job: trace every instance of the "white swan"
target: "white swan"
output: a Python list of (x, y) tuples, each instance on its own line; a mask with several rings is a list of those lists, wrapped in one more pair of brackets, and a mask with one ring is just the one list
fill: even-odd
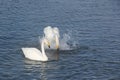
[(22, 48), (23, 53), (25, 56), (27, 58), (31, 60), (42, 61), (48, 61), (48, 58), (45, 52), (44, 45), (44, 44), (48, 45), (49, 48), (50, 46), (50, 44), (46, 38), (43, 38), (41, 42), (41, 50), (43, 52), (39, 52), (41, 51), (39, 50), (36, 48)]
[(56, 49), (59, 49), (59, 36), (60, 38), (59, 29), (56, 27), (52, 28), (51, 26), (46, 26), (48, 27), (44, 28), (44, 33), (46, 38), (50, 41), (51, 45), (51, 49), (52, 47), (54, 49), (55, 46), (54, 45), (55, 41), (56, 43)]

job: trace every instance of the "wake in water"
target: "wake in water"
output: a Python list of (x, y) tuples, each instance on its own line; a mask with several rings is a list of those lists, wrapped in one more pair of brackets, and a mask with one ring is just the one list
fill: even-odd
[[(77, 47), (77, 42), (73, 36), (72, 37), (72, 32), (71, 31), (67, 31), (67, 33), (65, 33), (62, 35), (61, 36), (58, 32), (59, 36), (59, 46), (60, 50), (72, 50)], [(54, 44), (56, 43), (51, 41), (51, 48), (49, 49), (55, 49), (56, 44)], [(41, 38), (39, 36), (39, 40), (41, 43)], [(47, 26), (50, 28), (52, 26)], [(58, 31), (60, 30), (56, 27), (54, 27), (58, 29)], [(48, 48), (46, 45), (45, 48)], [(45, 27), (44, 31), (46, 29)], [(50, 35), (49, 32), (48, 34)], [(51, 34), (51, 31), (50, 32)], [(46, 35), (46, 34), (45, 33), (45, 35)]]

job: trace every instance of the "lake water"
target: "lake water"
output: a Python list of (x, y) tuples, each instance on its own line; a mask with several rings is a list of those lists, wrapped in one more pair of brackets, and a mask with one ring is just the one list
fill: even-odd
[[(0, 80), (120, 80), (120, 0), (0, 0)], [(40, 44), (39, 43), (39, 36), (42, 37), (43, 33), (43, 29), (47, 26), (54, 26), (58, 27), (60, 31), (61, 39), (64, 42), (60, 45), (64, 47), (59, 52), (59, 60), (51, 60), (47, 62), (42, 62), (32, 61), (25, 58), (21, 49), (23, 47), (35, 47), (39, 48)], [(64, 45), (67, 44), (67, 46)]]

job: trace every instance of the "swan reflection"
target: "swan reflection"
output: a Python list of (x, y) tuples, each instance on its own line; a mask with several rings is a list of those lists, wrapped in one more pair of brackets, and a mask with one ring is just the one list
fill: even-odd
[[(34, 75), (34, 78), (32, 77), (33, 79), (48, 80), (48, 77), (51, 75), (48, 75), (49, 70), (53, 69), (53, 70), (58, 68), (56, 65), (58, 64), (54, 64), (54, 62), (59, 59), (59, 55), (58, 51), (54, 50), (49, 50), (45, 51), (50, 53), (47, 53), (47, 54), (49, 61), (47, 62), (35, 61), (27, 59), (24, 60), (25, 64), (24, 65), (25, 70), (24, 68), (26, 74), (30, 76), (32, 76)], [(55, 61), (53, 61), (54, 59)]]

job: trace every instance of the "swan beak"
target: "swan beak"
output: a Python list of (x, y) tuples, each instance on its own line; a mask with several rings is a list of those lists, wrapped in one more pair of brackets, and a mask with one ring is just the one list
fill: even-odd
[(47, 44), (50, 49), (50, 42), (47, 43), (49, 44)]
[(46, 38), (45, 43), (50, 49), (50, 43)]
[(57, 44), (56, 47), (57, 51), (59, 51), (59, 46)]
[(56, 49), (59, 50), (59, 45), (56, 45)]
[(50, 45), (47, 46), (50, 48)]

